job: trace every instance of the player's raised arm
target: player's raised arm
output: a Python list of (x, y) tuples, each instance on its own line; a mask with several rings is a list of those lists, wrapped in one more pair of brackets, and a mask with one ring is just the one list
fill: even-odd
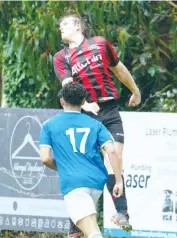
[(53, 57), (54, 70), (57, 77), (61, 83), (62, 84), (62, 88), (66, 83), (72, 82), (73, 81), (71, 68), (70, 67), (68, 63), (66, 61), (64, 53), (64, 50), (61, 51), (55, 54), (54, 59)]
[(141, 95), (139, 89), (136, 84), (132, 76), (126, 67), (119, 59), (111, 44), (106, 40), (105, 42), (106, 46), (107, 56), (107, 61), (108, 61), (111, 68), (114, 73), (119, 80), (132, 92), (132, 95), (129, 101), (129, 105), (131, 106), (135, 106), (139, 104), (141, 101)]
[(140, 104), (141, 100), (141, 95), (139, 89), (136, 84), (132, 76), (126, 67), (123, 63), (119, 61), (119, 63), (115, 66), (111, 68), (114, 73), (119, 80), (132, 92), (132, 95), (129, 101), (129, 105), (131, 106), (135, 106), (139, 104)]

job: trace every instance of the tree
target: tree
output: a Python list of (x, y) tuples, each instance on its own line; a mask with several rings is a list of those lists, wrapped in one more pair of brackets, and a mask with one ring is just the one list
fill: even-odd
[(162, 94), (176, 87), (176, 83), (177, 79), (175, 66), (176, 62), (177, 50), (176, 30), (177, 12), (175, 8), (166, 2), (120, 2), (111, 1), (97, 2), (84, 1), (78, 2), (55, 2), (51, 1), (35, 2), (25, 2), (18, 2), (18, 7), (11, 11), (14, 7), (14, 3), (8, 2), (1, 3), (3, 12), (5, 8), (10, 20), (6, 19), (7, 31), (3, 39), (5, 43), (3, 58), (4, 58), (4, 72), (5, 86), (4, 91), (7, 96), (7, 102), (9, 106), (28, 107), (57, 107), (55, 99), (56, 91), (59, 85), (54, 73), (52, 59), (54, 53), (62, 48), (63, 44), (57, 31), (56, 24), (59, 18), (66, 12), (72, 12), (81, 13), (85, 18), (90, 27), (91, 34), (102, 35), (106, 37), (115, 47), (120, 58), (132, 73), (142, 92), (142, 105), (134, 109), (126, 107), (127, 98), (130, 92), (126, 88), (121, 85), (116, 81), (117, 86), (121, 92), (120, 106), (122, 110), (136, 110), (143, 111), (163, 110), (162, 99)]

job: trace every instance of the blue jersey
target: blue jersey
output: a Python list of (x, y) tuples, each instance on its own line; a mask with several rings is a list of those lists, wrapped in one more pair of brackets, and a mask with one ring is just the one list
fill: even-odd
[(53, 117), (43, 124), (41, 131), (40, 138), (40, 145), (46, 145), (51, 147), (53, 152), (60, 179), (61, 190), (64, 195), (76, 188), (85, 187), (96, 188), (94, 189), (103, 190), (105, 183), (107, 179), (107, 171), (102, 160), (99, 148), (109, 141), (112, 141), (112, 137), (108, 131), (102, 123), (82, 113), (78, 112), (63, 112)]

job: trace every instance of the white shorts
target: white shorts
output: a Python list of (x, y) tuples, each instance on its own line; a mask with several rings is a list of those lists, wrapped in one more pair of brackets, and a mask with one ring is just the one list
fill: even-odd
[(83, 218), (93, 214), (96, 214), (96, 208), (97, 202), (103, 191), (91, 188), (83, 187), (82, 188), (78, 188), (73, 190), (65, 195), (64, 198), (68, 212), (69, 215), (71, 219), (74, 223), (75, 225), (79, 220), (83, 219)]

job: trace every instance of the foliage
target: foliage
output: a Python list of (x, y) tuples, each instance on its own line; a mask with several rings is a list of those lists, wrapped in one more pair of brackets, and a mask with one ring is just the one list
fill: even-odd
[(97, 216), (99, 228), (100, 228), (101, 232), (103, 232), (103, 226), (104, 228), (103, 223), (103, 196), (102, 194), (98, 201), (97, 210), (98, 215)]
[[(45, 9), (41, 2), (23, 2), (19, 4), (18, 15), (13, 16), (12, 22), (9, 28), (8, 35), (4, 49), (4, 76), (5, 80), (4, 89), (8, 105), (12, 107), (18, 106), (19, 107), (53, 107), (56, 103), (55, 99), (57, 86), (53, 70), (51, 48), (59, 44), (55, 29), (55, 23), (52, 19), (53, 12), (48, 15), (49, 9)], [(50, 28), (55, 30), (55, 39)], [(51, 35), (53, 36), (51, 41), (50, 39)], [(13, 6), (9, 5), (9, 9)]]
[[(120, 58), (132, 73), (142, 92), (142, 105), (137, 108), (128, 108), (127, 103), (130, 92), (123, 86), (116, 80), (116, 84), (121, 93), (120, 106), (122, 110), (157, 111), (164, 110), (160, 102), (159, 104), (159, 97), (163, 97), (160, 92), (164, 93), (177, 87), (177, 70), (176, 66), (177, 52), (177, 11), (166, 2), (142, 1), (138, 2), (134, 1), (126, 2), (128, 1), (105, 1), (101, 2), (97, 1), (75, 1), (67, 2), (41, 1), (31, 2), (24, 1), (20, 2), (1, 2), (1, 39), (4, 43), (4, 69), (5, 91), (7, 102), (10, 107), (57, 107), (55, 97), (58, 86), (58, 81), (54, 73), (52, 59), (53, 55), (64, 46), (61, 40), (56, 27), (57, 20), (66, 12), (73, 12), (80, 13), (86, 20), (90, 28), (91, 35), (101, 35), (106, 37), (114, 46)], [(157, 91), (161, 94), (156, 95)]]
[(2, 73), (1, 75), (2, 69), (2, 62), (1, 64), (2, 60), (2, 52), (1, 54), (2, 50), (2, 46), (0, 43), (0, 105), (1, 107), (2, 95)]
[(1, 232), (0, 230), (0, 237), (7, 238), (65, 238), (65, 235), (64, 234), (60, 234), (52, 233), (53, 234), (48, 233), (44, 233), (28, 232), (24, 232), (12, 231), (14, 232), (10, 231), (3, 231)]

